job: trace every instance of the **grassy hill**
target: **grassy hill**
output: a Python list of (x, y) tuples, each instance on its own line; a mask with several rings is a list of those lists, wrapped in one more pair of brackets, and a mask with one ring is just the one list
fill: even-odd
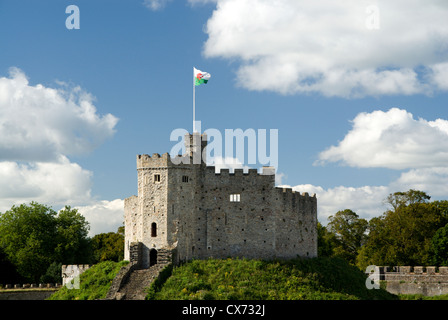
[(355, 267), (351, 266), (343, 260), (330, 258), (316, 258), (312, 259), (297, 259), (285, 261), (267, 261), (240, 259), (233, 259), (219, 260), (215, 259), (203, 260), (194, 260), (175, 268), (166, 270), (160, 280), (153, 283), (148, 291), (147, 299), (162, 300), (177, 299), (175, 300), (192, 299), (219, 300), (224, 299), (239, 300), (291, 300), (306, 299), (310, 300), (371, 299), (396, 299), (398, 298), (382, 289), (376, 290), (368, 290), (365, 285), (366, 275)]
[[(158, 300), (176, 300), (191, 299), (222, 300), (226, 299), (237, 300), (295, 300), (299, 299), (320, 300), (334, 300), (359, 299), (363, 300), (378, 299), (398, 299), (382, 289), (376, 290), (368, 290), (365, 285), (366, 275), (355, 267), (351, 266), (343, 260), (331, 258), (315, 258), (313, 259), (297, 259), (285, 261), (268, 261), (241, 259), (228, 259), (222, 260), (214, 259), (190, 261), (180, 266), (165, 268), (158, 280), (154, 282), (148, 290), (147, 299)], [(113, 279), (120, 269), (126, 262), (116, 262), (106, 261), (93, 266), (80, 276), (80, 289), (68, 289), (64, 287), (49, 298), (53, 300), (89, 300), (105, 298), (108, 290)]]
[(64, 286), (54, 294), (49, 297), (48, 300), (92, 300), (105, 298), (112, 282), (121, 267), (127, 265), (128, 261), (115, 262), (109, 261), (104, 261), (93, 266), (80, 275), (80, 289), (68, 289)]

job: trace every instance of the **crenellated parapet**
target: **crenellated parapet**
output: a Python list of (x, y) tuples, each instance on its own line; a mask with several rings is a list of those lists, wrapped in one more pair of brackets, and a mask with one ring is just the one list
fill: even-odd
[(420, 275), (425, 276), (431, 275), (442, 276), (446, 276), (448, 282), (448, 266), (442, 266), (439, 267), (435, 266), (378, 266), (378, 271), (380, 274), (385, 275), (385, 281), (388, 276), (416, 276)]
[(215, 175), (238, 176), (244, 176), (253, 177), (258, 175), (263, 176), (268, 176), (272, 175), (275, 176), (275, 168), (271, 167), (263, 167), (261, 173), (258, 172), (258, 169), (254, 169), (252, 168), (247, 170), (247, 172), (244, 172), (244, 169), (240, 168), (236, 169), (233, 170), (233, 173), (231, 173), (229, 168), (220, 168), (216, 171), (215, 166), (208, 166), (207, 169), (214, 172)]
[(369, 276), (372, 279), (377, 279), (385, 283), (387, 291), (394, 294), (418, 294), (426, 296), (432, 296), (444, 294), (448, 294), (448, 266), (442, 266), (439, 267), (433, 266), (376, 266), (374, 269), (375, 272)]
[(78, 284), (79, 282), (79, 276), (84, 272), (91, 267), (91, 265), (85, 264), (78, 264), (76, 265), (62, 265), (62, 279), (63, 285), (70, 285), (70, 282), (75, 279), (78, 278)]
[(169, 153), (164, 153), (163, 155), (157, 154), (159, 153), (155, 153), (151, 156), (147, 154), (140, 155), (137, 155), (137, 169), (149, 168), (163, 166), (168, 166), (171, 160)]
[(308, 201), (313, 202), (317, 202), (317, 197), (315, 193), (310, 196), (308, 192), (301, 192), (295, 191), (291, 188), (277, 187), (273, 190), (275, 190), (276, 195), (284, 198), (285, 199), (292, 199)]

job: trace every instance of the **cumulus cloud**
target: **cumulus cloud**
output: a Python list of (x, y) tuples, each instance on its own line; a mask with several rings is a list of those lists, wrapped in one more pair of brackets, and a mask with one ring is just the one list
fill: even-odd
[(116, 232), (118, 228), (123, 225), (124, 219), (124, 200), (118, 199), (110, 201), (102, 200), (104, 201), (98, 201), (89, 205), (81, 206), (76, 207), (79, 211), (86, 219), (90, 223), (90, 227), (89, 236), (94, 236), (95, 234), (111, 232)]
[(315, 164), (325, 164), (331, 162), (338, 162), (349, 166), (361, 168), (372, 167), (394, 169), (402, 171), (399, 177), (385, 186), (367, 186), (355, 188), (342, 186), (326, 189), (310, 185), (300, 185), (293, 188), (309, 192), (316, 192), (319, 199), (319, 216), (324, 222), (328, 216), (346, 208), (352, 209), (362, 217), (367, 218), (380, 215), (387, 209), (383, 204), (383, 200), (391, 193), (413, 189), (424, 191), (433, 198), (445, 198), (448, 192), (448, 121), (444, 119), (438, 119), (431, 121), (420, 118), (415, 120), (413, 115), (405, 110), (393, 108), (387, 111), (376, 111), (358, 114), (352, 122), (353, 127), (336, 146), (332, 146), (319, 154), (319, 159)]
[(413, 115), (405, 110), (393, 108), (386, 112), (380, 111), (358, 114), (352, 122), (352, 128), (338, 145), (330, 147), (319, 154), (319, 159), (315, 164), (324, 164), (330, 162), (338, 162), (355, 167), (378, 167), (396, 169), (427, 168), (436, 167), (446, 167), (448, 163), (448, 120), (438, 119), (431, 121), (420, 118), (415, 120)]
[(438, 197), (445, 197), (448, 193), (448, 168), (427, 168), (423, 169), (414, 169), (404, 173), (397, 179), (384, 186), (370, 186), (354, 187), (340, 186), (325, 188), (309, 184), (304, 184), (292, 186), (288, 185), (281, 185), (278, 187), (287, 187), (299, 192), (307, 192), (310, 194), (316, 193), (318, 201), (318, 219), (322, 224), (326, 225), (328, 221), (328, 217), (339, 211), (346, 209), (350, 209), (357, 213), (360, 217), (369, 220), (374, 217), (378, 217), (391, 208), (385, 201), (388, 195), (400, 191), (406, 191), (411, 189), (424, 191), (434, 199)]
[[(71, 88), (59, 81), (60, 88), (52, 88), (39, 84), (32, 86), (24, 72), (16, 68), (11, 68), (9, 77), (0, 77), (0, 212), (4, 212), (13, 206), (34, 201), (51, 206), (56, 210), (66, 205), (81, 207), (91, 225), (91, 233), (99, 230), (116, 231), (119, 215), (123, 216), (122, 200), (98, 201), (91, 194), (93, 172), (83, 169), (79, 164), (71, 162), (67, 156), (88, 153), (104, 142), (104, 140), (113, 136), (118, 119), (110, 114), (102, 116), (97, 113), (93, 96), (78, 87)], [(98, 213), (102, 213), (103, 219), (98, 218)]]
[[(204, 46), (205, 57), (218, 57), (241, 62), (236, 76), (241, 86), (251, 90), (270, 90), (285, 94), (317, 92), (326, 96), (359, 97), (368, 95), (411, 94), (423, 93), (430, 94), (435, 90), (448, 90), (448, 66), (447, 56), (448, 48), (448, 6), (446, 2), (433, 0), (423, 3), (417, 0), (337, 1), (330, 0), (316, 1), (285, 0), (281, 1), (256, 0), (216, 0), (217, 6), (206, 26), (207, 40)], [(372, 21), (379, 23), (371, 27)]]
[(390, 185), (396, 189), (399, 187), (404, 187), (407, 189), (412, 189), (421, 190), (427, 192), (430, 196), (437, 197), (446, 197), (448, 193), (448, 167), (435, 167), (433, 168), (425, 168), (413, 169), (406, 172), (403, 172), (399, 178)]
[(72, 163), (65, 157), (61, 156), (58, 162), (49, 163), (45, 162), (22, 163), (12, 162), (0, 162), (0, 211), (8, 210), (11, 206), (31, 201), (31, 200), (50, 205), (60, 206), (66, 204), (83, 202), (91, 198), (91, 172), (82, 168), (77, 163)]
[(294, 186), (284, 185), (278, 187), (287, 187), (299, 192), (307, 192), (311, 195), (315, 193), (318, 200), (318, 220), (326, 226), (328, 217), (341, 210), (350, 209), (357, 213), (361, 218), (370, 219), (381, 215), (387, 208), (383, 201), (389, 194), (394, 192), (387, 186), (365, 186), (356, 188), (354, 187), (339, 186), (326, 189), (320, 186), (316, 186), (309, 184), (303, 184)]
[(63, 88), (54, 89), (40, 84), (31, 86), (24, 72), (16, 68), (11, 68), (9, 77), (0, 77), (0, 161), (59, 161), (60, 155), (75, 155), (84, 154), (94, 149), (114, 134), (118, 119), (110, 114), (99, 116), (93, 103), (94, 99), (92, 95), (77, 87), (67, 90)]

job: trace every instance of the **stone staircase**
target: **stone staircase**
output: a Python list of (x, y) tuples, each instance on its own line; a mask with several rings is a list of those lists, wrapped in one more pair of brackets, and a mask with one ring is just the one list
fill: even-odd
[(130, 274), (127, 280), (119, 290), (116, 294), (115, 299), (118, 300), (144, 300), (146, 295), (146, 290), (151, 284), (158, 276), (160, 272), (166, 265), (161, 264), (157, 264), (152, 266), (148, 269), (141, 269), (133, 270)]

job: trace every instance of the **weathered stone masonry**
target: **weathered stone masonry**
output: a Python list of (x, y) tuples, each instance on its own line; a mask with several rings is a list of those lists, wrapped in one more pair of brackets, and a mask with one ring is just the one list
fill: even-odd
[(432, 296), (444, 294), (448, 294), (448, 267), (422, 266), (395, 266), (391, 267), (387, 266), (375, 267), (375, 272), (378, 280), (386, 282), (386, 290), (394, 294), (420, 294), (426, 296)]
[(173, 159), (167, 154), (137, 155), (138, 195), (125, 199), (125, 259), (131, 261), (139, 259), (142, 267), (146, 268), (158, 262), (163, 257), (166, 262), (168, 251), (174, 263), (195, 258), (215, 258), (238, 257), (270, 259), (275, 258), (317, 257), (317, 200), (315, 195), (301, 194), (288, 189), (275, 188), (275, 170), (271, 167), (263, 167), (261, 174), (255, 169), (251, 169), (245, 174), (242, 169), (236, 169), (231, 174), (227, 168), (215, 174), (215, 166), (206, 166), (204, 161), (194, 165), (193, 161), (199, 154), (206, 155), (206, 135), (195, 134), (186, 136), (185, 140), (187, 152), (184, 156)]

